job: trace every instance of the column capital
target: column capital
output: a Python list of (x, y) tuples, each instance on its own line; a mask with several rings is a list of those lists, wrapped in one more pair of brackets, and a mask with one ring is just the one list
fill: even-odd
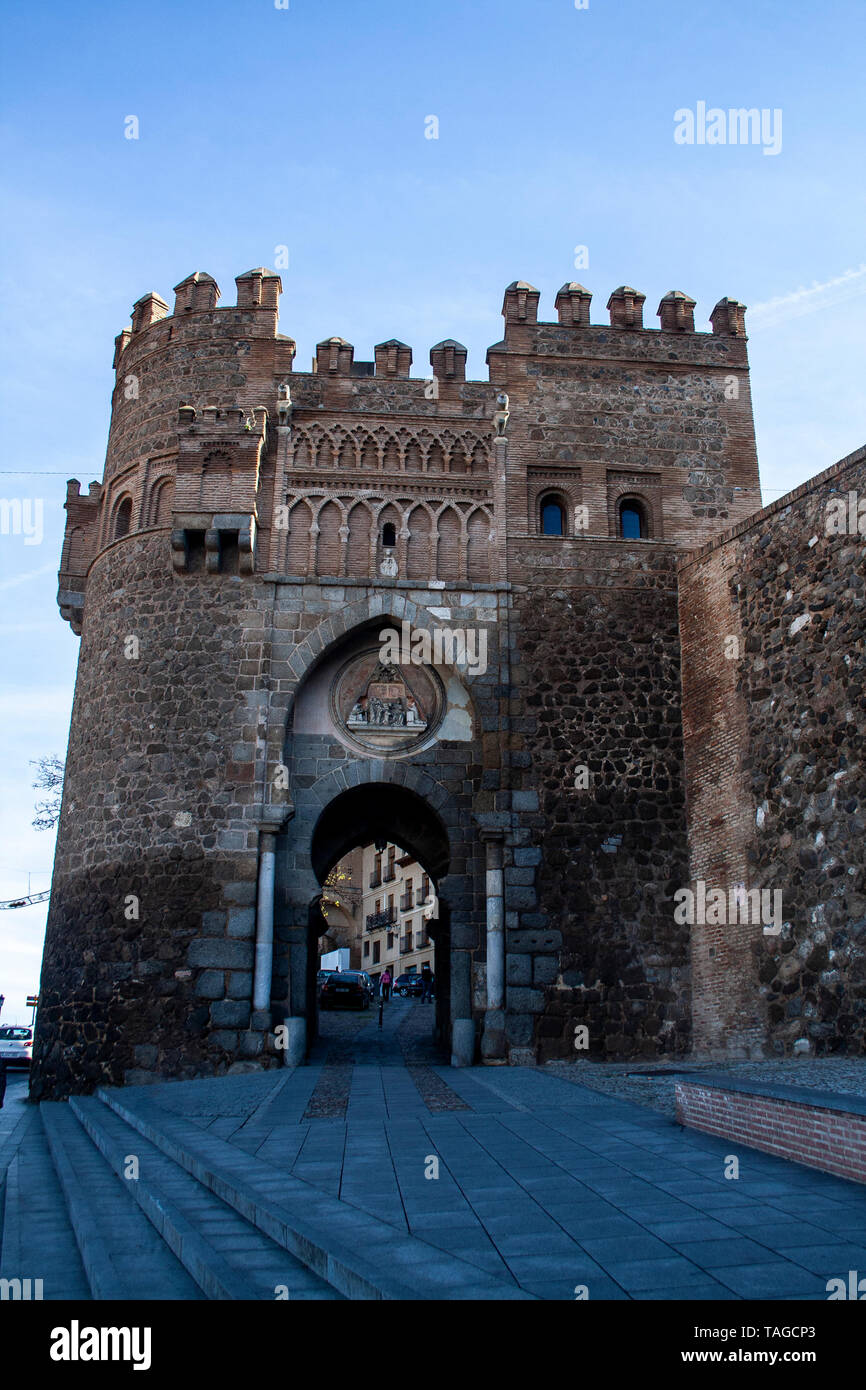
[(285, 803), (281, 805), (277, 804), (262, 807), (254, 822), (260, 834), (278, 834), (283, 827), (294, 815), (295, 806), (291, 803)]

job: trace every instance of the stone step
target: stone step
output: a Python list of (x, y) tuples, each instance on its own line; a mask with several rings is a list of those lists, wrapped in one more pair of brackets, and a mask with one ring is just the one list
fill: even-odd
[[(2, 1244), (0, 1251), (0, 1277), (9, 1280), (30, 1280), (30, 1297), (47, 1300), (91, 1300), (92, 1294), (40, 1114), (35, 1108), (28, 1117), (27, 1130), (7, 1169), (3, 1206)], [(42, 1280), (39, 1292), (33, 1280)]]
[(40, 1107), (41, 1118), (93, 1298), (132, 1301), (145, 1300), (202, 1299), (202, 1292), (132, 1199), (130, 1185), (114, 1174), (67, 1103), (43, 1103)]
[[(137, 1204), (138, 1216), (152, 1223), (154, 1238), (165, 1242), (195, 1282), (197, 1296), (217, 1300), (275, 1300), (278, 1290), (291, 1300), (334, 1300), (342, 1297), (287, 1250), (278, 1245), (163, 1152), (98, 1097), (73, 1097), (68, 1104), (75, 1118), (101, 1158), (123, 1184), (127, 1197)], [(124, 1179), (132, 1155), (138, 1160), (138, 1179)]]
[(170, 1113), (138, 1091), (134, 1096), (122, 1089), (101, 1089), (97, 1096), (141, 1134), (254, 1225), (348, 1298), (416, 1300), (531, 1299), (514, 1281), (493, 1275), (326, 1193)]

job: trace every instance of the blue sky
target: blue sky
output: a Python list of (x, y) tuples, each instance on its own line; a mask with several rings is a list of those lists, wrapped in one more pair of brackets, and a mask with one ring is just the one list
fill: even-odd
[[(860, 0), (822, 3), (591, 0), (584, 11), (568, 0), (296, 0), (284, 11), (268, 0), (18, 3), (2, 5), (0, 147), (4, 239), (0, 304), (4, 439), (0, 497), (43, 501), (44, 534), (37, 545), (20, 535), (0, 534), (0, 802), (0, 900), (49, 884), (53, 837), (33, 831), (30, 758), (65, 749), (78, 645), (54, 607), (66, 477), (101, 477), (108, 420), (113, 342), (137, 297), (154, 288), (173, 304), (172, 287), (196, 268), (209, 271), (233, 304), (235, 276), (288, 248), (280, 330), (298, 339), (297, 367), (307, 371), (316, 341), (337, 332), (370, 359), (373, 344), (395, 335), (414, 347), (414, 374), (425, 376), (430, 345), (449, 335), (469, 346), (468, 375), (485, 379), (484, 349), (501, 337), (501, 291), (517, 277), (541, 289), (540, 317), (554, 320), (554, 291), (574, 277), (594, 291), (593, 322), (604, 322), (608, 293), (623, 282), (646, 292), (645, 321), (653, 327), (660, 295), (675, 287), (695, 297), (698, 327), (723, 294), (746, 302), (757, 435), (766, 501), (789, 489), (864, 442), (864, 55), (866, 12)], [(674, 112), (706, 106), (782, 110), (782, 148), (773, 156), (754, 145), (677, 145)], [(25, 1019), (24, 995), (36, 989), (45, 910), (36, 907), (0, 915), (0, 990), (8, 997), (2, 1020)], [(139, 117), (139, 140), (123, 137), (129, 115)], [(587, 246), (590, 264), (575, 270), (574, 247)], [(439, 139), (425, 139), (425, 120), (438, 117)]]

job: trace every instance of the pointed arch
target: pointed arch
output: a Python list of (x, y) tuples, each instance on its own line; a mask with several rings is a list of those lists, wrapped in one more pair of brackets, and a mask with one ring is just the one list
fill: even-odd
[(335, 449), (334, 442), (329, 434), (323, 433), (319, 440), (316, 452), (316, 464), (317, 468), (329, 470), (333, 467), (333, 460)]
[(445, 454), (442, 444), (439, 440), (434, 439), (428, 451), (427, 466), (427, 471), (432, 472), (445, 472)]
[(423, 455), (422, 450), (417, 438), (413, 437), (408, 442), (405, 451), (405, 468), (407, 472), (418, 473), (423, 472)]
[(302, 470), (309, 467), (312, 453), (309, 437), (304, 433), (299, 433), (294, 440), (293, 461), (294, 467)]
[(289, 514), (287, 553), (287, 568), (289, 574), (306, 576), (309, 570), (310, 535), (312, 523), (312, 510), (306, 501), (298, 501), (292, 508)]
[(151, 526), (169, 525), (171, 519), (171, 501), (174, 485), (172, 477), (161, 477), (155, 481), (151, 490), (148, 507), (146, 525)]
[(433, 528), (431, 516), (427, 508), (419, 504), (411, 512), (408, 521), (409, 537), (407, 553), (407, 578), (429, 579), (434, 574), (431, 553), (431, 540)]
[(124, 537), (130, 532), (132, 520), (132, 498), (127, 494), (121, 497), (114, 506), (111, 529), (111, 538), (116, 539)]
[(369, 576), (370, 562), (370, 540), (372, 524), (372, 517), (369, 507), (359, 502), (352, 507), (348, 517), (349, 534), (347, 548), (347, 572), (350, 577), (364, 578)]
[(322, 507), (317, 516), (319, 530), (316, 553), (316, 575), (338, 576), (341, 571), (341, 539), (339, 534), (342, 521), (342, 511), (334, 500), (328, 500)]
[(437, 527), (438, 535), (436, 572), (438, 579), (457, 582), (459, 578), (460, 566), (461, 524), (457, 513), (450, 505), (439, 514)]
[[(396, 549), (398, 534), (402, 527), (403, 519), (401, 512), (393, 503), (389, 502), (379, 512), (377, 518), (377, 537), (376, 566), (377, 570), (386, 550), (392, 550)], [(389, 537), (393, 534), (393, 540)]]
[(489, 517), (481, 508), (477, 508), (469, 518), (467, 528), (467, 578), (471, 581), (480, 583), (490, 581), (490, 547), (489, 543), (490, 521)]
[(379, 465), (379, 455), (377, 446), (373, 436), (368, 434), (364, 437), (361, 449), (361, 467), (373, 471), (378, 471)]
[(392, 474), (402, 471), (402, 462), (400, 449), (396, 438), (391, 434), (385, 440), (383, 452), (383, 471)]
[(339, 460), (339, 466), (341, 470), (355, 470), (360, 464), (357, 442), (351, 435), (346, 435), (344, 438), (340, 447)]
[(489, 466), (487, 452), (482, 442), (478, 441), (472, 450), (471, 463), (471, 470), (473, 474), (487, 474), (489, 471)]
[(448, 467), (448, 471), (454, 474), (464, 474), (470, 471), (470, 465), (468, 457), (462, 442), (458, 440), (453, 442), (449, 452)]

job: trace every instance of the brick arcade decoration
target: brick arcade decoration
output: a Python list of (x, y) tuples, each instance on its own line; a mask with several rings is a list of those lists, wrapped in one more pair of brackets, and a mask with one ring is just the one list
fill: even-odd
[[(280, 277), (260, 267), (237, 277), (237, 305), (222, 306), (214, 278), (198, 271), (178, 284), (173, 312), (157, 293), (142, 296), (115, 345), (116, 380), (104, 477), (83, 492), (70, 481), (57, 601), (81, 642), (30, 1085), (39, 1099), (111, 1084), (281, 1066), (280, 1028), (301, 1056), (314, 1026), (315, 933), (323, 881), (340, 854), (380, 837), (408, 846), (431, 877), (436, 896), (437, 1027), (454, 1060), (530, 1064), (547, 1058), (733, 1056), (862, 1050), (866, 1042), (864, 826), (863, 535), (828, 532), (823, 520), (829, 499), (866, 494), (863, 449), (762, 511), (751, 406), (744, 305), (722, 297), (698, 333), (691, 297), (674, 290), (659, 302), (659, 329), (643, 325), (644, 294), (626, 285), (609, 295), (607, 322), (591, 322), (591, 291), (571, 281), (555, 295), (556, 321), (538, 320), (540, 292), (523, 280), (505, 289), (503, 338), (487, 350), (488, 380), (467, 378), (467, 350), (452, 337), (437, 343), (416, 378), (411, 347), (388, 338), (366, 362), (339, 336), (318, 343), (311, 372), (295, 371), (295, 341), (278, 327)], [(782, 890), (781, 930), (768, 936), (759, 923), (678, 923), (673, 895), (699, 879), (711, 888)], [(485, 662), (378, 666), (381, 630), (414, 631), (484, 635)]]

